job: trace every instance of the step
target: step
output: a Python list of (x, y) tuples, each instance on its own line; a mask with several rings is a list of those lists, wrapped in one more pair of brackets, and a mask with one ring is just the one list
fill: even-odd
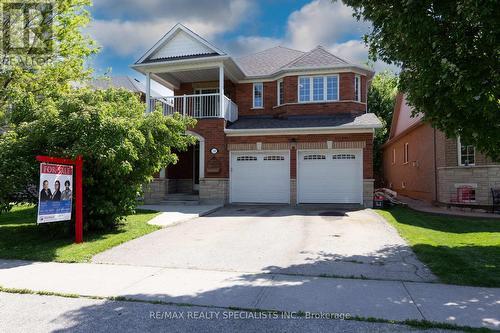
[(174, 193), (170, 194), (167, 194), (164, 199), (166, 201), (174, 200), (175, 201), (199, 201), (199, 195), (194, 194), (182, 193)]
[(165, 205), (190, 205), (188, 206), (200, 205), (199, 200), (162, 200), (160, 203), (160, 204)]

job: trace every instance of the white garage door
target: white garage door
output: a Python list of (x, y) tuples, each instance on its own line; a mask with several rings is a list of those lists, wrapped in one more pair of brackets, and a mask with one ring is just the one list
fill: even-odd
[(362, 203), (362, 186), (363, 182), (362, 173), (362, 150), (318, 150), (314, 151), (298, 151), (297, 190), (299, 203)]
[(231, 159), (230, 186), (230, 201), (236, 203), (289, 203), (290, 191), (289, 187), (290, 181), (289, 173), (290, 168), (289, 151), (269, 152), (261, 152), (249, 151), (247, 152), (231, 152)]

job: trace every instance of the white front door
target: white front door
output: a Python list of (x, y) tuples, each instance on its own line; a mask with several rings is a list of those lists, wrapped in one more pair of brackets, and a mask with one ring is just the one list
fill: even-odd
[(363, 203), (363, 189), (362, 150), (315, 150), (313, 151), (298, 151), (297, 189), (298, 203)]
[(245, 152), (231, 152), (230, 179), (230, 201), (234, 203), (289, 203), (290, 197), (290, 166), (289, 151), (263, 152), (251, 151)]

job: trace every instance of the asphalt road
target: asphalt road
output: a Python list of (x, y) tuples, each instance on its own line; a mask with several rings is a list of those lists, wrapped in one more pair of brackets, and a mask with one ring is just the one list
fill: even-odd
[(176, 306), (135, 302), (99, 300), (84, 298), (71, 298), (22, 294), (0, 293), (0, 332), (94, 332), (158, 332), (162, 331), (177, 332), (274, 332), (282, 331), (291, 332), (366, 332), (376, 333), (389, 332), (420, 332), (424, 333), (457, 332), (436, 329), (428, 330), (421, 330), (407, 326), (382, 323), (373, 323), (350, 320), (318, 319), (289, 319), (265, 317), (261, 314), (238, 311), (232, 311), (219, 308)]

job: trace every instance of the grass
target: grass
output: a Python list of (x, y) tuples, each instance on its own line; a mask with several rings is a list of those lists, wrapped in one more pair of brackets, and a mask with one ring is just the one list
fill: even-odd
[(116, 230), (105, 232), (84, 233), (84, 244), (74, 244), (74, 236), (60, 230), (52, 225), (36, 225), (36, 208), (32, 206), (16, 206), (9, 212), (0, 214), (0, 258), (7, 259), (16, 259), (42, 261), (73, 262), (87, 262), (96, 254), (130, 240), (145, 235), (160, 228), (146, 223), (159, 213), (149, 211), (139, 211), (135, 214), (127, 217), (124, 222), (120, 224)]
[(445, 216), (419, 212), (407, 208), (397, 207), (385, 210), (377, 210), (377, 212), (396, 228), (402, 237), (406, 239), (419, 259), (427, 265), (442, 282), (452, 284), (491, 287), (500, 287), (500, 220), (464, 217)]

